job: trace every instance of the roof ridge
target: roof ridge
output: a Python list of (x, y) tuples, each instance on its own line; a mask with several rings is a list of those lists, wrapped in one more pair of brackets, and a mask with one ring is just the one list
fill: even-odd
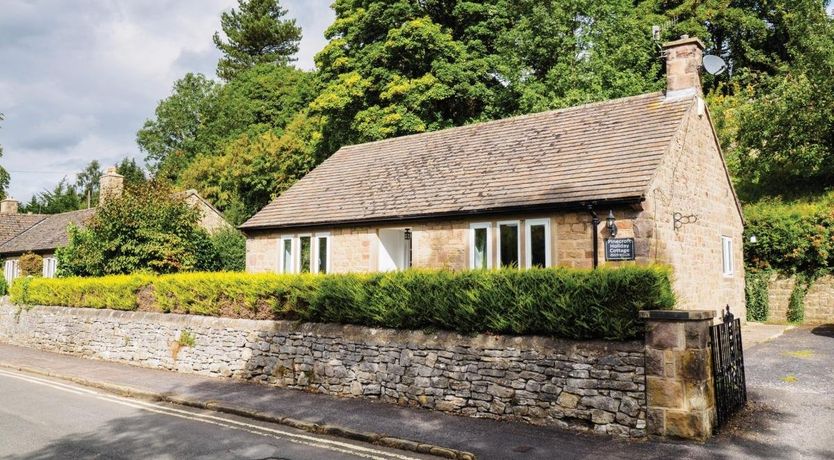
[[(590, 102), (583, 104), (555, 109), (510, 116), (508, 117), (475, 122), (459, 126), (455, 126), (432, 131), (428, 131), (403, 135), (372, 141), (342, 146), (335, 154), (343, 150), (384, 143), (397, 141), (419, 136), (424, 137), (470, 128), (487, 126), (504, 122), (521, 120), (543, 116), (552, 115), (558, 113), (563, 113), (605, 105), (611, 105), (628, 102), (633, 100), (655, 96), (661, 96), (664, 94), (661, 90), (656, 92), (646, 93), (614, 99)], [(681, 102), (692, 97), (683, 97), (669, 102)]]

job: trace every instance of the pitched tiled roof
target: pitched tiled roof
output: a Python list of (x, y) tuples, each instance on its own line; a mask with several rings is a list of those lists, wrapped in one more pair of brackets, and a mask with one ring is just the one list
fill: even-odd
[(0, 254), (12, 254), (33, 251), (48, 251), (66, 245), (68, 241), (68, 226), (71, 224), (83, 226), (96, 212), (95, 208), (41, 216), (42, 219), (18, 235), (0, 245)]
[(590, 201), (641, 199), (661, 159), (694, 99), (666, 100), (661, 92), (644, 95), (408, 136), (342, 148), (240, 227), (244, 229), (288, 227), (345, 222), (380, 221), (411, 217), (463, 214)]
[(44, 219), (49, 216), (39, 214), (0, 214), (0, 244), (4, 243), (13, 238)]

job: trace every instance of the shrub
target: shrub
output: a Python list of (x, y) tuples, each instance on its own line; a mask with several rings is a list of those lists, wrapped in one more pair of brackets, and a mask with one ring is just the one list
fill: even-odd
[(239, 231), (230, 227), (225, 229), (222, 229), (211, 235), (211, 241), (218, 260), (218, 265), (217, 269), (221, 271), (243, 271), (245, 268), (245, 246), (246, 240), (244, 235)]
[(215, 269), (216, 255), (208, 235), (199, 225), (199, 211), (190, 206), (180, 195), (174, 194), (166, 184), (158, 182), (148, 182), (139, 187), (129, 188), (122, 196), (112, 197), (99, 207), (84, 229), (70, 229), (68, 244), (56, 252), (61, 276), (96, 276), (133, 273), (140, 270), (162, 273)]
[(42, 276), (43, 272), (43, 260), (42, 256), (29, 252), (20, 256), (19, 261), (20, 276)]
[[(801, 201), (784, 203), (778, 200), (764, 201), (745, 207), (745, 215), (747, 222), (745, 233), (745, 259), (749, 267), (757, 269), (775, 269), (786, 274), (799, 273), (812, 273), (834, 267), (834, 193), (811, 202)], [(756, 236), (756, 243), (750, 243), (749, 238), (752, 234)]]
[(8, 284), (4, 277), (0, 277), (0, 296), (4, 296), (8, 294)]
[(49, 305), (75, 307), (102, 308), (110, 308), (118, 310), (136, 310), (138, 306), (138, 293), (141, 288), (151, 283), (152, 277), (145, 275), (116, 275), (107, 277), (85, 278), (74, 277), (66, 278), (40, 278), (26, 277), (14, 282), (10, 289), (10, 294), (13, 301), (17, 303), (35, 305)]
[(745, 278), (745, 295), (747, 310), (747, 321), (768, 321), (769, 311), (768, 285), (771, 271), (761, 271), (759, 272), (747, 272)]
[(466, 333), (537, 334), (576, 339), (628, 339), (640, 336), (642, 327), (637, 318), (638, 309), (671, 309), (674, 304), (668, 269), (657, 267), (626, 267), (600, 270), (549, 269), (474, 271), (455, 272), (414, 270), (374, 274), (287, 275), (230, 273), (188, 273), (157, 276), (131, 276), (96, 278), (34, 279), (25, 295), (13, 287), (12, 299), (20, 303), (134, 309), (138, 307), (137, 295), (143, 286), (152, 286), (154, 310), (166, 312), (249, 318), (289, 319), (302, 321), (343, 323), (403, 329), (443, 329)]

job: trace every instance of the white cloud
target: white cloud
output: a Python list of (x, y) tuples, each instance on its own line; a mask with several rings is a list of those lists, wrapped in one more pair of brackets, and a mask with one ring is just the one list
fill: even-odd
[[(31, 194), (52, 186), (65, 175), (70, 178), (94, 158), (104, 164), (112, 163), (125, 156), (142, 157), (135, 143), (135, 133), (152, 113), (158, 100), (168, 96), (174, 81), (190, 71), (213, 75), (219, 54), (210, 39), (219, 25), (220, 13), (237, 5), (237, 0), (159, 0), (151, 2), (104, 0), (3, 0), (0, 29), (0, 111), (7, 118), (0, 126), (0, 143), (4, 148), (4, 156), (0, 161), (13, 175), (9, 193), (20, 199), (28, 199)], [(313, 55), (326, 44), (322, 33), (335, 17), (328, 0), (287, 0), (282, 3), (297, 20), (304, 33), (297, 65), (307, 69), (314, 68)]]

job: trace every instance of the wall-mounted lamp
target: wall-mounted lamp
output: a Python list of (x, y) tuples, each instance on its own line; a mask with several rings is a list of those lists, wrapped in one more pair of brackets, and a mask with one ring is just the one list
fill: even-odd
[(408, 241), (409, 240), (411, 240), (412, 234), (411, 229), (405, 229), (404, 232), (404, 239)]
[(616, 220), (612, 210), (609, 210), (609, 214), (606, 220), (607, 224), (607, 228), (609, 232), (611, 238), (615, 238), (617, 234), (618, 229), (615, 223)]

